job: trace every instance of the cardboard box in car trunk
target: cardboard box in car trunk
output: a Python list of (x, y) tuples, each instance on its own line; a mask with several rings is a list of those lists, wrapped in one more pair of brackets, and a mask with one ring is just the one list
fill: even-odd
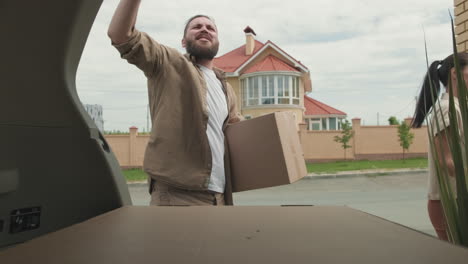
[(303, 153), (298, 134), (297, 128), (293, 114), (289, 112), (277, 112), (263, 116), (233, 124), (229, 126), (226, 131), (226, 136), (229, 149), (231, 173), (233, 192), (237, 192), (282, 185), (292, 183), (304, 177), (307, 173)]

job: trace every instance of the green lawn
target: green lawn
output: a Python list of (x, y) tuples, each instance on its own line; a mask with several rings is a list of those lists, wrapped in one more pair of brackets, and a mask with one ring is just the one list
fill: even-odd
[(147, 179), (146, 173), (141, 170), (142, 169), (127, 169), (129, 170), (124, 170), (122, 171), (124, 175), (124, 176), (128, 182), (137, 181), (146, 181)]
[[(354, 161), (343, 161), (323, 163), (307, 163), (307, 169), (309, 173), (334, 173), (342, 171), (364, 170), (371, 169), (389, 169), (412, 168), (427, 168), (428, 164), (426, 158), (413, 158), (415, 159), (397, 160), (369, 161), (368, 160)], [(145, 173), (140, 169), (130, 169), (128, 170), (123, 170), (123, 174), (128, 182), (137, 181), (144, 181), (147, 179)]]
[(428, 164), (426, 158), (412, 158), (414, 159), (398, 160), (391, 160), (371, 161), (367, 160), (349, 161), (342, 161), (323, 163), (307, 163), (307, 169), (309, 173), (334, 173), (342, 171), (364, 170), (373, 169), (389, 169), (412, 168), (427, 168)]

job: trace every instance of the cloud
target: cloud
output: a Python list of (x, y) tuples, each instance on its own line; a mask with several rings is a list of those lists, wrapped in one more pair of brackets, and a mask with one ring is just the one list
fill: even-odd
[[(195, 14), (206, 14), (214, 17), (220, 32), (220, 55), (244, 44), (245, 38), (242, 30), (248, 25), (256, 31), (258, 40), (263, 41), (271, 40), (310, 69), (313, 85), (312, 97), (348, 113), (348, 117), (361, 117), (368, 124), (377, 124), (377, 112), (381, 116), (380, 125), (386, 120), (385, 115), (396, 115), (399, 120), (413, 113), (414, 107), (414, 97), (417, 93), (425, 72), (424, 38), (423, 29), (425, 29), (430, 61), (443, 58), (451, 52), (450, 23), (448, 9), (453, 10), (453, 0), (372, 0), (351, 0), (338, 2), (325, 0), (305, 1), (292, 1), (274, 0), (266, 2), (258, 0), (222, 2), (213, 0), (199, 1), (182, 0), (178, 1), (142, 1), (137, 23), (139, 29), (147, 32), (158, 41), (183, 52), (180, 43), (186, 19)], [(117, 4), (118, 0), (105, 0), (99, 12), (86, 45), (77, 74), (77, 84), (79, 96), (84, 103), (102, 104), (106, 129), (126, 130), (131, 126), (146, 127), (147, 117), (147, 91), (145, 78), (139, 70), (120, 58), (118, 53), (110, 44), (107, 34), (107, 28)]]

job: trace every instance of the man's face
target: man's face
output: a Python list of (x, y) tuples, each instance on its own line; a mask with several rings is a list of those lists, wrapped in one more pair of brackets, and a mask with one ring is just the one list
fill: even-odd
[(205, 17), (198, 17), (191, 21), (187, 27), (187, 31), (182, 41), (182, 45), (186, 50), (190, 54), (194, 56), (198, 59), (205, 59), (210, 60), (214, 58), (218, 52), (219, 44), (218, 38), (217, 29), (214, 23), (209, 19)]

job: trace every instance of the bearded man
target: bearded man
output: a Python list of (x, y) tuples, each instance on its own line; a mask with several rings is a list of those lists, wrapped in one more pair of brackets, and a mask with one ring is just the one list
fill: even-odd
[(138, 67), (147, 76), (147, 82), (152, 125), (152, 130), (145, 154), (143, 168), (148, 175), (151, 197), (150, 205), (232, 205), (232, 195), (224, 132), (228, 124), (240, 121), (242, 118), (237, 109), (235, 94), (226, 80), (222, 71), (214, 67), (213, 60), (219, 48), (218, 31), (213, 19), (204, 15), (196, 15), (188, 20), (185, 27), (182, 44), (187, 53), (183, 55), (175, 49), (162, 45), (143, 32), (138, 31), (135, 26), (140, 0), (121, 0), (115, 12), (108, 30), (108, 35), (119, 52), (122, 58)]

